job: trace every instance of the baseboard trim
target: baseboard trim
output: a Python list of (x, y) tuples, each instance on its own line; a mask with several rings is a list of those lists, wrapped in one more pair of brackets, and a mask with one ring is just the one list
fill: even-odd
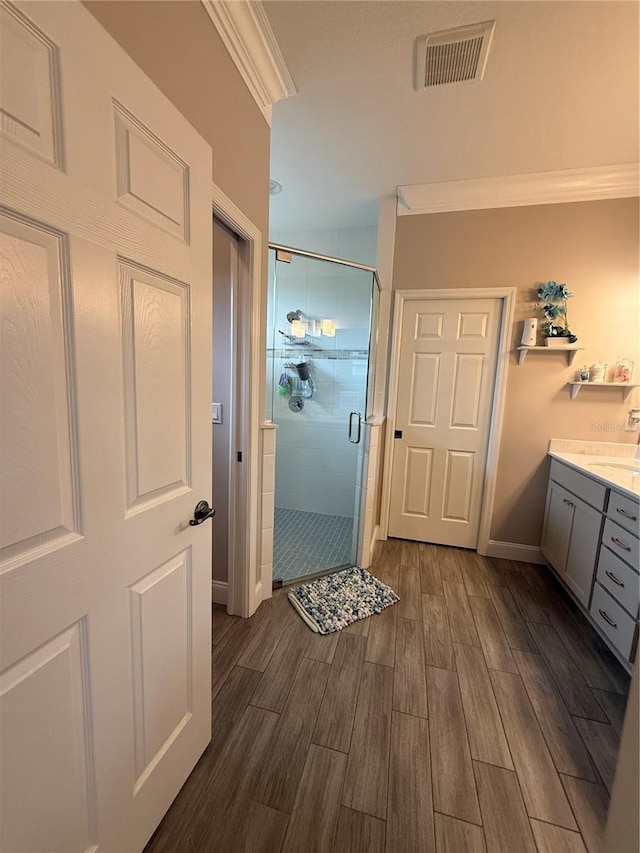
[(212, 602), (218, 604), (226, 606), (227, 605), (228, 583), (216, 580), (212, 580)]
[(512, 560), (537, 564), (546, 564), (547, 560), (542, 553), (539, 547), (535, 546), (506, 542), (495, 540), (489, 540), (486, 552), (486, 556)]

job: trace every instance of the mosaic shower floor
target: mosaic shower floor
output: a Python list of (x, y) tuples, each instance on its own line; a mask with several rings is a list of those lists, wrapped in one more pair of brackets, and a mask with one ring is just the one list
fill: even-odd
[(282, 580), (285, 584), (302, 577), (345, 564), (352, 565), (351, 554), (354, 519), (350, 518), (296, 510), (276, 508), (275, 514), (273, 578)]

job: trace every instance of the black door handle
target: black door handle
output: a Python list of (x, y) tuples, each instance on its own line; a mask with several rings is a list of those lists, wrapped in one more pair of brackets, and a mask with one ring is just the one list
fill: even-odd
[[(349, 416), (349, 421), (348, 438), (351, 443), (356, 444), (360, 443), (361, 437), (361, 431), (362, 415), (358, 412), (352, 411)], [(355, 440), (352, 437), (352, 432), (353, 418), (357, 418), (357, 432)]]
[(206, 500), (202, 500), (197, 503), (194, 512), (194, 518), (189, 521), (189, 525), (194, 526), (201, 524), (206, 520), (213, 517), (215, 514), (215, 509), (211, 508)]

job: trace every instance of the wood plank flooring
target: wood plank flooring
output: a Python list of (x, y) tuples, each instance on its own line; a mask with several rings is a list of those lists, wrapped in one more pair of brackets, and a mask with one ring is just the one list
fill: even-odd
[(473, 552), (429, 544), (392, 540), (379, 544), (371, 571), (400, 594), (400, 603), (339, 633), (323, 637), (311, 633), (279, 590), (250, 620), (239, 620), (213, 605), (213, 730), (210, 744), (146, 848), (145, 853), (309, 853), (513, 853), (600, 852), (629, 679), (545, 567), (481, 557)]

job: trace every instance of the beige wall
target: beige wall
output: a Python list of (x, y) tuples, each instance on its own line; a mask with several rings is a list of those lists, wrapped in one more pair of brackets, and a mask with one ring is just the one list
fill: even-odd
[(638, 433), (596, 430), (598, 424), (622, 424), (632, 403), (639, 406), (637, 390), (626, 404), (619, 389), (583, 389), (576, 400), (570, 400), (566, 383), (574, 378), (574, 368), (600, 360), (610, 363), (626, 356), (636, 361), (636, 379), (640, 374), (638, 345), (640, 340), (638, 199), (617, 200), (399, 217), (397, 221), (393, 289), (515, 286), (519, 290), (511, 346), (519, 345), (523, 318), (537, 315), (533, 307), (536, 283), (552, 279), (566, 283), (574, 295), (569, 304), (569, 323), (585, 350), (570, 369), (563, 354), (529, 354), (524, 364), (518, 367), (514, 352), (510, 362), (491, 539), (531, 545), (539, 545), (548, 472), (547, 443), (550, 437), (636, 442)]
[(134, 0), (86, 0), (85, 6), (209, 143), (213, 150), (213, 180), (262, 232), (266, 242), (268, 230), (269, 127), (246, 87), (212, 23), (199, 0), (149, 2)]

